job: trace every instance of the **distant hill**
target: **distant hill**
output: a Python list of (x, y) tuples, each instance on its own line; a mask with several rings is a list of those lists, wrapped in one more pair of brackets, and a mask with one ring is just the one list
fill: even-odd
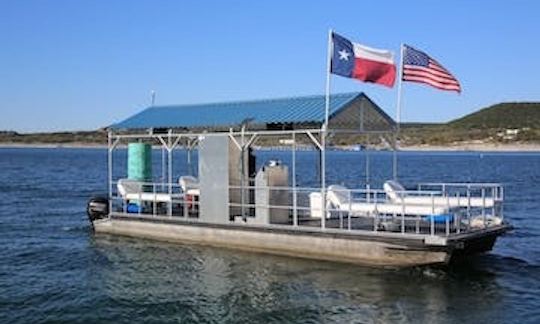
[(463, 142), (478, 141), (489, 143), (514, 143), (519, 142), (536, 143), (540, 142), (540, 102), (525, 102), (523, 103), (500, 103), (480, 110), (460, 118), (451, 121), (445, 124), (409, 124), (402, 128), (402, 143), (406, 145), (429, 144), (440, 145)]
[(501, 103), (485, 108), (473, 113), (452, 121), (448, 123), (449, 126), (459, 128), (475, 128), (492, 129), (497, 128), (501, 129), (516, 128), (518, 129), (527, 127), (532, 128), (540, 128), (540, 103), (536, 102), (525, 102), (523, 103)]
[(107, 132), (103, 130), (98, 130), (96, 131), (85, 131), (67, 132), (45, 133), (39, 133), (23, 134), (12, 131), (0, 131), (0, 143), (21, 144), (72, 144), (93, 145), (97, 144), (102, 145), (107, 143)]

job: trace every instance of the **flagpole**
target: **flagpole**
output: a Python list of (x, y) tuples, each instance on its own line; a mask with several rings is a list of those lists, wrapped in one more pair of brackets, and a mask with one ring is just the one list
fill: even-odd
[(333, 49), (332, 38), (333, 30), (329, 28), (328, 32), (327, 55), (326, 81), (325, 106), (325, 119), (321, 135), (321, 204), (322, 213), (321, 218), (321, 228), (324, 229), (326, 225), (325, 223), (326, 215), (326, 140), (329, 118), (330, 100), (331, 62)]
[(401, 117), (401, 108), (402, 90), (403, 68), (403, 60), (404, 46), (403, 42), (400, 46), (400, 54), (401, 62), (398, 77), (399, 77), (398, 84), (397, 96), (396, 119), (396, 127), (394, 139), (394, 143), (393, 166), (393, 176), (394, 180), (398, 180), (398, 156), (397, 158), (398, 144), (400, 131)]
[(330, 74), (331, 68), (331, 62), (333, 49), (332, 38), (333, 30), (329, 29), (328, 33), (327, 60), (327, 66), (326, 73), (327, 71), (326, 80), (326, 85), (325, 118), (325, 124), (327, 127), (329, 119), (330, 97), (330, 92), (331, 72)]

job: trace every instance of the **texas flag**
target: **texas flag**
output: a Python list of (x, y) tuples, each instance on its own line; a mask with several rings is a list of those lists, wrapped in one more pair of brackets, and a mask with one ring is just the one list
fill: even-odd
[(392, 51), (371, 48), (360, 44), (354, 43), (336, 33), (332, 33), (333, 50), (331, 62), (331, 73), (360, 80), (366, 82), (381, 84), (389, 87), (393, 87), (396, 76), (396, 68)]

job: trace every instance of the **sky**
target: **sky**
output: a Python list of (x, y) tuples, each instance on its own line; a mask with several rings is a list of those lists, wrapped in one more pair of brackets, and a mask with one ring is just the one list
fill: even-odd
[[(426, 52), (453, 73), (462, 84), (463, 93), (446, 92), (415, 83), (403, 83), (402, 122), (445, 122), (493, 104), (509, 101), (540, 101), (540, 1), (333, 1), (166, 1), (0, 0), (0, 129), (22, 132), (39, 132), (93, 130), (122, 120), (150, 105), (151, 91), (156, 90), (156, 105), (217, 102), (321, 94), (325, 93), (327, 35), (330, 28), (353, 41), (369, 46), (394, 51), (399, 59), (400, 44), (405, 43)], [(396, 114), (397, 85), (391, 89), (333, 75), (331, 93), (363, 91), (392, 116)]]

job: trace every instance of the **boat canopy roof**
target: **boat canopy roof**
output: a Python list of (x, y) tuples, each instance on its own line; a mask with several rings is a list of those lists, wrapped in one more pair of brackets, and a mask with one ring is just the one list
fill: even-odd
[[(227, 131), (231, 128), (236, 128), (244, 126), (248, 129), (285, 130), (319, 127), (325, 122), (325, 95), (320, 95), (272, 99), (202, 104), (154, 106), (148, 108), (118, 123), (111, 125), (109, 129), (118, 130), (167, 129), (215, 131)], [(329, 123), (329, 129), (367, 131), (392, 131), (396, 123), (377, 105), (363, 93), (350, 93), (335, 94), (330, 96)]]

